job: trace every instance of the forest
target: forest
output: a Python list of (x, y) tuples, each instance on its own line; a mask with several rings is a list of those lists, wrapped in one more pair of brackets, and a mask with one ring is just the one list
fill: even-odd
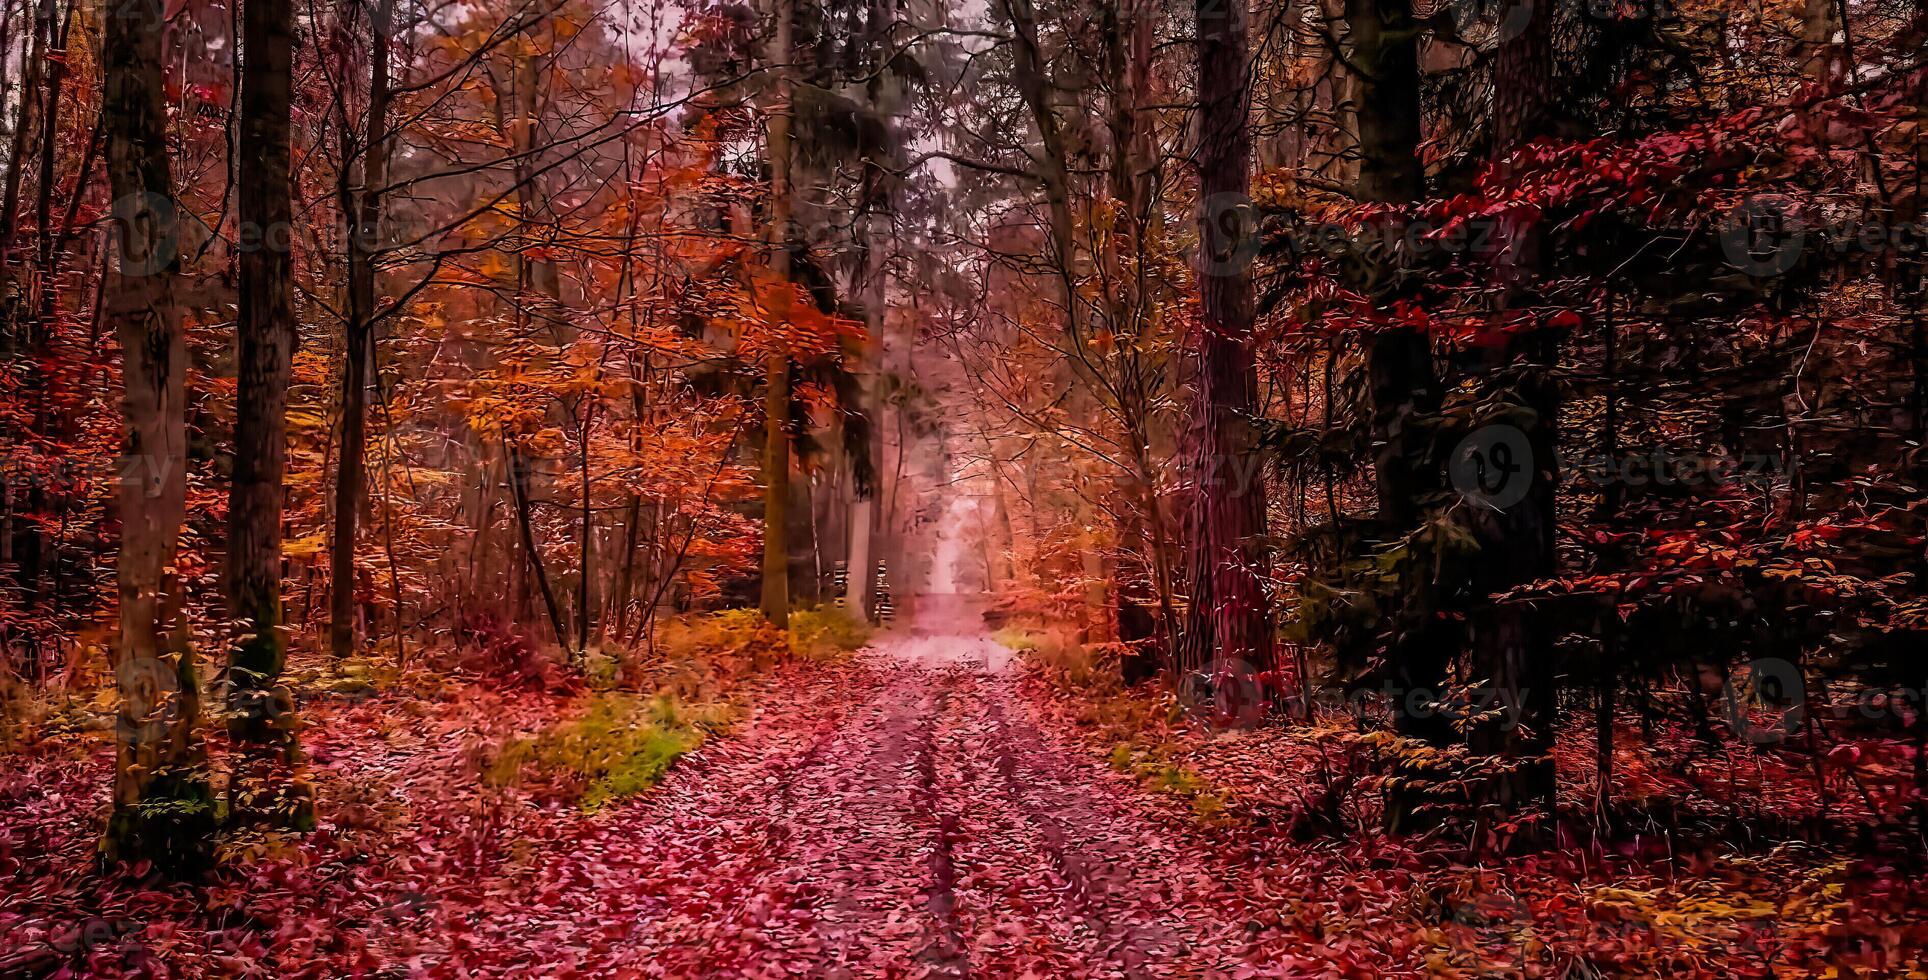
[(1928, 0), (0, 0), (0, 979), (97, 977), (1823, 977), (1928, 978)]

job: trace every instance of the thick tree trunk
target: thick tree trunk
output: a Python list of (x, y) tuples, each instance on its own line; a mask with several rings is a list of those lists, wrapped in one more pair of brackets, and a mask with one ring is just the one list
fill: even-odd
[(870, 619), (868, 579), (872, 564), (871, 549), (873, 511), (875, 505), (873, 495), (861, 497), (852, 503), (850, 510), (850, 530), (849, 557), (846, 563), (845, 604), (852, 616), (862, 620)]
[[(56, 232), (53, 214), (58, 159), (60, 107), (67, 67), (66, 47), (75, 11), (71, 2), (62, 17), (57, 37), (52, 32), (52, 24), (48, 26), (49, 54), (43, 102), (38, 185), (36, 189), (36, 272), (38, 300), (27, 335), (27, 347), (35, 349), (47, 344), (57, 308), (55, 248), (60, 237)], [(76, 193), (86, 187), (86, 173), (77, 176)]]
[(192, 874), (207, 863), (216, 816), (198, 732), (199, 684), (183, 612), (183, 586), (172, 573), (185, 508), (187, 449), (185, 385), (187, 354), (175, 289), (180, 258), (163, 97), (161, 0), (127, 0), (109, 14), (103, 44), (103, 103), (109, 177), (115, 200), (118, 264), (105, 294), (106, 314), (122, 344), (126, 440), (119, 491), (122, 538), (118, 560), (120, 637), (115, 666), (121, 700), (112, 814), (100, 850), (107, 861), (148, 861), (173, 874)]
[(1836, 37), (1843, 27), (1839, 15), (1838, 0), (1802, 0), (1802, 30), (1799, 45), (1803, 73), (1814, 83), (1830, 88), (1839, 82), (1845, 69), (1842, 46)]
[[(1505, 345), (1491, 352), (1485, 384), (1491, 398), (1518, 405), (1530, 465), (1514, 478), (1530, 480), (1524, 498), (1501, 509), (1475, 503), (1466, 513), (1481, 552), (1474, 588), (1486, 606), (1470, 617), (1474, 673), (1492, 683), (1510, 726), (1492, 719), (1472, 727), (1467, 736), (1473, 752), (1507, 758), (1507, 768), (1486, 797), (1508, 812), (1535, 806), (1551, 807), (1555, 791), (1552, 745), (1557, 673), (1551, 635), (1528, 606), (1489, 598), (1556, 572), (1557, 473), (1554, 466), (1560, 398), (1552, 377), (1562, 339), (1545, 327), (1513, 334)], [(1557, 100), (1551, 14), (1544, 1), (1523, 29), (1503, 42), (1496, 56), (1493, 157), (1497, 163), (1522, 144), (1548, 134)], [(1505, 214), (1494, 236), (1501, 247), (1495, 259), (1505, 305), (1517, 309), (1531, 307), (1541, 267), (1541, 230), (1528, 219)]]
[[(789, 603), (787, 520), (788, 516), (790, 449), (787, 427), (790, 400), (789, 359), (785, 345), (777, 338), (767, 359), (765, 401), (766, 424), (762, 463), (765, 481), (764, 506), (764, 544), (760, 607), (767, 620), (780, 628), (787, 626)], [(791, 149), (790, 71), (793, 0), (775, 0), (767, 60), (772, 69), (775, 89), (767, 118), (768, 154), (771, 167), (768, 235), (771, 267), (778, 282), (787, 284), (790, 275), (789, 248)]]
[[(1417, 154), (1422, 131), (1417, 31), (1408, 0), (1349, 0), (1344, 7), (1350, 44), (1349, 77), (1356, 90), (1359, 157), (1356, 197), (1365, 202), (1408, 205), (1424, 194), (1424, 173)], [(1416, 530), (1443, 484), (1443, 475), (1422, 422), (1440, 411), (1444, 395), (1429, 336), (1411, 331), (1386, 331), (1366, 339), (1366, 358), (1378, 533), (1382, 541), (1393, 541)], [(1437, 746), (1450, 745), (1458, 736), (1437, 704), (1453, 649), (1443, 624), (1430, 620), (1394, 625), (1387, 646), (1389, 697), (1394, 729), (1398, 734)], [(1424, 823), (1417, 811), (1429, 798), (1420, 781), (1436, 774), (1406, 767), (1400, 774), (1404, 779), (1387, 803), (1387, 823), (1396, 832), (1420, 829)], [(1392, 269), (1371, 269), (1364, 278), (1381, 292), (1387, 289)], [(1390, 305), (1392, 295), (1375, 295), (1375, 303)], [(1400, 230), (1389, 226), (1381, 235), (1389, 239)]]
[[(51, 319), (38, 316), (38, 306), (28, 303), (31, 284), (37, 279), (43, 296), (52, 297), (47, 261), (40, 261), (31, 277), (11, 250), (19, 233), (22, 178), (27, 165), (27, 152), (38, 137), (42, 187), (38, 188), (39, 240), (47, 241), (52, 154), (57, 142), (58, 93), (64, 65), (47, 57), (54, 35), (55, 0), (39, 0), (32, 23), (8, 169), (0, 190), (0, 351), (36, 360), (46, 355), (46, 324)], [(19, 591), (19, 606), (33, 611), (41, 606), (44, 543), (41, 520), (12, 521), (16, 509), (38, 518), (48, 509), (48, 493), (39, 480), (25, 488), (25, 497), (10, 502), (4, 544)], [(40, 434), (45, 426), (44, 384), (39, 371), (19, 372), (20, 384), (31, 408), (27, 424), (31, 433)]]
[(367, 393), (378, 302), (375, 261), (383, 213), (381, 190), (387, 179), (390, 27), (394, 0), (381, 0), (375, 6), (369, 34), (371, 70), (368, 108), (361, 138), (344, 140), (344, 146), (359, 145), (362, 157), (360, 188), (350, 185), (345, 160), (339, 188), (340, 205), (348, 225), (346, 346), (341, 388), (341, 451), (335, 492), (335, 508), (331, 550), (331, 610), (330, 647), (334, 657), (348, 657), (356, 647), (354, 553), (357, 527), (366, 479), (366, 437)]
[(864, 275), (866, 334), (858, 377), (862, 411), (867, 413), (867, 437), (863, 451), (871, 455), (864, 463), (870, 479), (860, 482), (856, 466), (852, 467), (853, 490), (848, 519), (848, 547), (844, 601), (852, 616), (864, 621), (871, 619), (871, 588), (874, 569), (872, 542), (878, 497), (881, 441), (879, 401), (882, 395), (881, 373), (887, 297), (883, 239), (890, 223), (879, 212), (879, 200), (888, 200), (873, 183), (866, 187), (867, 219), (863, 225)]
[(228, 656), (230, 735), (247, 760), (229, 787), (233, 813), (263, 816), (300, 829), (313, 828), (312, 796), (294, 781), (291, 767), (298, 755), (293, 695), (280, 682), (287, 649), (281, 593), (283, 483), (286, 469), (286, 411), (293, 353), (297, 342), (292, 277), (291, 91), (293, 10), (287, 3), (255, 2), (244, 6), (243, 69), (238, 153), (250, 170), (237, 187), (240, 229), (236, 412), (233, 465), (229, 502), (226, 581), (229, 617), (237, 628)]
[[(14, 121), (7, 170), (0, 182), (0, 331), (4, 331), (4, 343), (0, 348), (10, 353), (19, 350), (20, 344), (14, 320), (21, 295), (20, 277), (15, 276), (12, 249), (19, 225), (20, 194), (27, 156), (36, 129), (45, 130), (38, 122), (38, 110), (42, 104), (41, 79), (46, 63), (46, 45), (50, 35), (55, 0), (26, 0), (35, 11), (28, 43), (22, 47), (23, 67), (21, 88)], [(0, 57), (9, 57), (11, 52), (0, 52)]]
[(1195, 495), (1186, 527), (1191, 601), (1180, 659), (1183, 669), (1211, 666), (1218, 714), (1252, 718), (1267, 705), (1269, 694), (1253, 677), (1273, 668), (1273, 637), (1264, 586), (1270, 564), (1262, 542), (1266, 532), (1265, 483), (1245, 464), (1257, 447), (1251, 421), (1258, 410), (1256, 371), (1249, 346), (1253, 309), (1249, 268), (1249, 180), (1250, 140), (1248, 127), (1249, 85), (1244, 6), (1201, 0), (1197, 5), (1198, 145), (1201, 307), (1196, 339), (1196, 392), (1185, 442)]

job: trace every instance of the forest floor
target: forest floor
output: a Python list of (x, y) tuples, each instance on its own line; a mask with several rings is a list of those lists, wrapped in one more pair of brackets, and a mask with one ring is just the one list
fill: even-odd
[(1161, 745), (1124, 743), (1025, 656), (992, 639), (968, 607), (927, 607), (918, 625), (886, 633), (852, 658), (768, 662), (708, 688), (740, 714), (688, 748), (654, 787), (589, 807), (538, 778), (499, 779), (505, 748), (584, 716), (586, 692), (392, 687), (369, 696), (305, 702), (323, 828), (312, 835), (230, 841), (227, 867), (202, 886), (143, 884), (89, 871), (94, 815), (107, 779), (105, 738), (76, 733), (0, 760), (15, 771), (0, 784), (0, 976), (1025, 976), (1042, 977), (1715, 976), (1923, 976), (1923, 891), (1892, 867), (1813, 844), (1682, 854), (1648, 845), (1574, 847), (1493, 861), (1453, 847), (1355, 832), (1296, 838), (1260, 804), (1307, 795), (1316, 742), (1275, 732), (1167, 733)]

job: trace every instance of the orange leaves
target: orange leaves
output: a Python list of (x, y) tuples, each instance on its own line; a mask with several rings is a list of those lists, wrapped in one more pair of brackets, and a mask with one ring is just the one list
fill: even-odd
[(795, 360), (840, 354), (846, 343), (859, 343), (866, 337), (861, 323), (821, 312), (802, 287), (782, 279), (767, 267), (752, 265), (741, 269), (736, 282), (743, 288), (727, 298), (724, 310), (711, 321), (729, 332), (739, 345), (739, 355), (747, 358), (767, 354), (773, 349), (786, 351)]

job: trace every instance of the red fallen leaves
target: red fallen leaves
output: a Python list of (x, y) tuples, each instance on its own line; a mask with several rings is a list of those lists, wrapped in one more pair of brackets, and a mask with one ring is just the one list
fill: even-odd
[[(1513, 858), (1471, 862), (1464, 846), (1379, 836), (1375, 801), (1364, 793), (1345, 809), (1356, 833), (1294, 841), (1281, 831), (1283, 813), (1307, 805), (1320, 772), (1333, 768), (1322, 729), (1205, 732), (1183, 723), (1140, 733), (1165, 767), (1186, 769), (1224, 798), (1233, 821), (1214, 837), (1264, 884), (1283, 876), (1290, 883), (1258, 890), (1288, 927), (1323, 940), (1306, 954), (1304, 939), (1286, 939), (1290, 976), (1341, 976), (1346, 954), (1362, 945), (1381, 954), (1371, 968), (1395, 976), (1423, 970), (1442, 975), (1776, 976), (1815, 975), (1832, 966), (1842, 975), (1900, 975), (1922, 967), (1928, 943), (1928, 891), (1914, 874), (1799, 842), (1750, 850), (1704, 841), (1698, 846), (1663, 834), (1589, 843), (1584, 827), (1561, 824), (1559, 848)], [(1709, 757), (1684, 726), (1662, 723), (1651, 742), (1631, 733), (1621, 738), (1615, 798), (1674, 808), (1685, 826), (1694, 812), (1730, 813), (1740, 805), (1793, 822), (1825, 813), (1852, 820), (1867, 820), (1870, 804), (1891, 817), (1900, 804), (1890, 790), (1907, 782), (1907, 746), (1861, 741), (1838, 749), (1828, 758), (1826, 796), (1817, 793), (1807, 759), (1737, 748)], [(1097, 710), (1040, 676), (1028, 692), (1065, 725), (1078, 726), (1097, 752), (1111, 751), (1124, 733), (1106, 719), (1142, 717), (1114, 706)], [(1563, 773), (1590, 773), (1594, 734), (1581, 723), (1563, 731), (1556, 752)], [(1580, 779), (1562, 786), (1573, 810), (1583, 810), (1594, 788)]]
[[(96, 751), (79, 760), (49, 743), (10, 759), (0, 790), (0, 932), (7, 950), (37, 950), (13, 969), (104, 976), (1009, 976), (1371, 977), (1409, 975), (1556, 975), (1579, 964), (1612, 974), (1758, 976), (1825, 963), (1893, 966), (1920, 954), (1922, 887), (1894, 867), (1842, 864), (1816, 848), (1749, 855), (1677, 855), (1651, 837), (1624, 856), (1609, 848), (1571, 848), (1483, 866), (1419, 841), (1357, 835), (1295, 842), (1250, 817), (1304, 789), (1323, 748), (1275, 728), (1216, 736), (1172, 728), (1180, 758), (1243, 816), (1202, 824), (1183, 798), (1149, 791), (1082, 748), (1067, 705), (1005, 669), (1008, 654), (983, 641), (940, 637), (839, 666), (785, 664), (756, 680), (757, 716), (683, 760), (657, 790), (592, 817), (509, 790), (484, 790), (474, 772), (481, 745), (546, 725), (569, 706), (566, 697), (465, 689), (435, 700), (387, 693), (362, 702), (315, 701), (307, 738), (323, 790), (323, 829), (299, 841), (263, 842), (262, 854), (199, 887), (137, 884), (87, 873), (105, 759)], [(1772, 772), (1741, 792), (1798, 786), (1793, 774)], [(1883, 757), (1858, 745), (1831, 760), (1868, 765)], [(1672, 777), (1627, 764), (1622, 778), (1632, 784)]]

